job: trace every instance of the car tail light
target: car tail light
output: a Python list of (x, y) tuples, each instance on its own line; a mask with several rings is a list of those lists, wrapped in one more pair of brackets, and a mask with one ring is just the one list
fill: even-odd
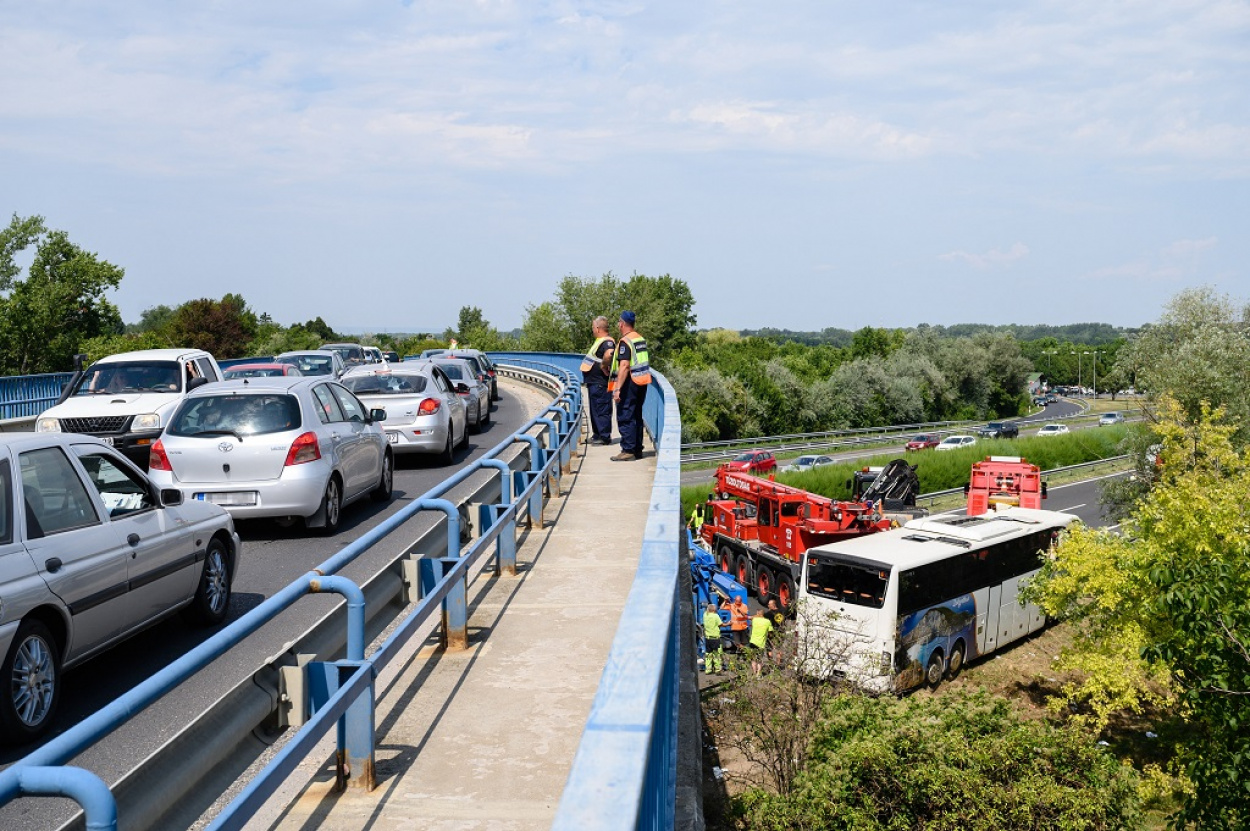
[(437, 412), (439, 407), (439, 403), (438, 399), (432, 398), (425, 398), (420, 404), (418, 409), (419, 415), (429, 415)]
[(150, 447), (149, 460), (149, 469), (172, 472), (173, 471), (162, 443), (159, 439)]
[(288, 452), (284, 466), (290, 466), (315, 461), (321, 458), (319, 443), (316, 436), (313, 432), (305, 432), (294, 440)]

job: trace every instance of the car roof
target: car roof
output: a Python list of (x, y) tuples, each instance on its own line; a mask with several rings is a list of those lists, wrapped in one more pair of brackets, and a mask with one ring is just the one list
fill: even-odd
[(386, 367), (382, 367), (375, 365), (357, 366), (350, 369), (343, 375), (343, 380), (365, 376), (394, 374), (421, 375), (427, 374), (434, 364), (429, 360), (394, 363), (388, 363)]
[(294, 350), (281, 353), (275, 357), (279, 358), (298, 356), (311, 356), (332, 358), (338, 354), (331, 350), (319, 349), (313, 350)]
[(249, 394), (270, 392), (293, 392), (296, 387), (307, 386), (332, 380), (325, 376), (304, 376), (282, 375), (232, 379), (227, 379), (217, 383), (201, 386), (189, 393), (186, 397), (205, 397), (225, 393), (235, 394), (240, 393)]
[(197, 349), (173, 348), (142, 350), (119, 353), (101, 358), (93, 363), (103, 363), (122, 362), (140, 360), (169, 361), (175, 361), (204, 356), (212, 357), (206, 351)]
[(292, 365), (282, 362), (273, 361), (275, 362), (259, 362), (233, 365), (223, 368), (223, 372), (257, 369), (287, 369)]
[(45, 433), (23, 432), (6, 432), (0, 434), (0, 447), (6, 447), (14, 452), (20, 452), (28, 449), (52, 446), (66, 446), (70, 444), (86, 443), (99, 445), (101, 447), (109, 447), (105, 442), (89, 434), (77, 433)]

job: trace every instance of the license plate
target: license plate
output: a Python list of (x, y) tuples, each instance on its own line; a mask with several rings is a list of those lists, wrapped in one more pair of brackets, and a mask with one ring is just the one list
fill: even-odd
[(114, 438), (106, 436), (104, 437), (99, 437), (103, 442), (110, 446), (114, 446)]
[(399, 433), (391, 431), (386, 432), (388, 443), (395, 444), (399, 442)]
[(210, 492), (208, 493), (194, 493), (193, 498), (200, 501), (205, 501), (222, 506), (253, 506), (257, 504), (257, 492)]

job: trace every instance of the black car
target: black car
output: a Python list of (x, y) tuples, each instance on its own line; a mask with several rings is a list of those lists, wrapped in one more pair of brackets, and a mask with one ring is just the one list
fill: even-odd
[(978, 436), (982, 438), (1016, 438), (1019, 434), (1019, 429), (1017, 424), (1013, 422), (990, 422), (978, 431)]

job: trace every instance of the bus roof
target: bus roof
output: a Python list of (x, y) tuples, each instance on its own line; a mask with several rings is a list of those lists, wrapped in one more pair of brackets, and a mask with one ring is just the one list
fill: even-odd
[(993, 513), (970, 517), (961, 514), (915, 519), (898, 528), (812, 548), (807, 553), (835, 554), (842, 558), (867, 566), (911, 567), (928, 563), (1004, 540), (1026, 535), (1039, 530), (1065, 527), (1077, 518), (1073, 515), (1054, 511), (1009, 507)]

